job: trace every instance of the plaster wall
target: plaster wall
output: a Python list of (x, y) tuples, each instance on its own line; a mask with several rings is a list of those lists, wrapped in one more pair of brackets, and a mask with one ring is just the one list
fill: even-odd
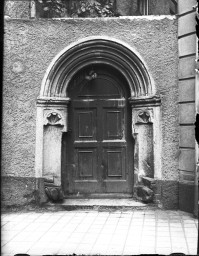
[(34, 163), (35, 151), (36, 101), (39, 94), (42, 79), (47, 68), (50, 63), (55, 56), (68, 45), (76, 41), (89, 36), (104, 36), (122, 41), (132, 47), (141, 58), (146, 66), (151, 76), (157, 92), (162, 98), (162, 104), (161, 108), (162, 114), (161, 120), (162, 140), (162, 180), (178, 181), (178, 169), (179, 142), (178, 113), (178, 107), (177, 103), (178, 99), (177, 76), (178, 59), (177, 38), (177, 23), (176, 19), (170, 16), (152, 17), (134, 17), (98, 19), (77, 19), (55, 20), (9, 20), (5, 21), (5, 34), (4, 83), (3, 95), (4, 99), (3, 109), (2, 164), (2, 176), (29, 177), (35, 177)]

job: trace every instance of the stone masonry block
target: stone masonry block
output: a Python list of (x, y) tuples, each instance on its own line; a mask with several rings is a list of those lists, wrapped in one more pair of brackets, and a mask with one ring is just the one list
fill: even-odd
[(179, 101), (181, 102), (190, 101), (194, 101), (195, 99), (195, 79), (191, 79), (187, 80), (179, 81)]
[(179, 56), (183, 56), (191, 54), (196, 53), (196, 37), (195, 33), (192, 35), (190, 35), (179, 39)]
[(193, 149), (181, 149), (181, 153), (179, 159), (179, 166), (180, 170), (188, 171), (190, 172), (194, 172), (195, 168), (195, 150)]
[(194, 184), (192, 183), (179, 183), (179, 208), (180, 210), (188, 212), (193, 213), (194, 205)]
[(178, 181), (166, 180), (168, 181), (163, 181), (161, 182), (162, 190), (161, 192), (162, 198), (161, 197), (163, 208), (166, 209), (178, 209), (179, 205), (178, 188)]
[(196, 53), (196, 36), (194, 32), (194, 35), (191, 35), (183, 37), (178, 40), (179, 50), (179, 56), (184, 56), (190, 54)]
[[(179, 17), (179, 21), (178, 25), (179, 23), (178, 30), (178, 36), (180, 36), (184, 35), (188, 33), (195, 32), (195, 12), (191, 12), (193, 13), (190, 13), (181, 17)], [(186, 23), (186, 27), (185, 25)]]
[(195, 56), (191, 56), (189, 57), (183, 58), (179, 60), (179, 79), (193, 77), (195, 76)]
[(194, 126), (180, 126), (180, 147), (193, 147), (194, 149), (195, 145), (195, 133)]
[(178, 14), (180, 14), (193, 10), (192, 7), (193, 6), (197, 4), (197, 0), (178, 0)]
[(185, 104), (180, 104), (179, 106), (180, 122), (182, 124), (193, 124), (195, 121), (195, 104), (193, 103), (187, 103)]

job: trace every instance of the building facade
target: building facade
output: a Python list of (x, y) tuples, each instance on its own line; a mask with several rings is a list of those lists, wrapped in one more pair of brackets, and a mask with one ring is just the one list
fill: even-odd
[(166, 209), (179, 209), (193, 212), (194, 208), (197, 153), (197, 147), (194, 137), (194, 126), (197, 103), (197, 75), (195, 71), (196, 48), (195, 23), (196, 1), (178, 1), (178, 12), (176, 1), (147, 1), (114, 1), (117, 15), (110, 17), (68, 17), (68, 12), (57, 18), (49, 17), (42, 8), (41, 3), (23, 1), (7, 2), (6, 9), (4, 48), (3, 127), (2, 146), (3, 151), (2, 164), (2, 205), (19, 205), (44, 203), (48, 200), (44, 189), (49, 187), (50, 182), (54, 188), (47, 191), (56, 197), (60, 190), (65, 198), (71, 196), (95, 196), (99, 195), (132, 196), (141, 200), (153, 202)]

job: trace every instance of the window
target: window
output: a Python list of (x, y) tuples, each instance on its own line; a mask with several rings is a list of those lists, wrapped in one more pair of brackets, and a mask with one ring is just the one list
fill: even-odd
[(153, 15), (172, 15), (176, 14), (177, 10), (177, 0), (158, 0), (158, 4), (155, 0), (131, 0), (127, 1), (119, 0), (32, 0), (33, 5), (35, 9), (32, 13), (32, 17), (45, 18), (66, 18), (70, 17), (75, 18), (84, 18), (89, 17), (93, 18), (100, 17), (107, 17), (130, 16)]

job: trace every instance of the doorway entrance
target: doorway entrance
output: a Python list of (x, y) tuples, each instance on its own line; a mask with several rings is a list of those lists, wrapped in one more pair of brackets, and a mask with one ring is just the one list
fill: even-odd
[(78, 72), (71, 81), (68, 90), (68, 95), (71, 101), (68, 107), (68, 132), (63, 135), (62, 142), (62, 184), (65, 195), (78, 194), (132, 193), (133, 189), (133, 146), (134, 144), (131, 129), (131, 109), (128, 103), (128, 99), (131, 95), (126, 81), (120, 73), (109, 66), (96, 64), (85, 68)]

